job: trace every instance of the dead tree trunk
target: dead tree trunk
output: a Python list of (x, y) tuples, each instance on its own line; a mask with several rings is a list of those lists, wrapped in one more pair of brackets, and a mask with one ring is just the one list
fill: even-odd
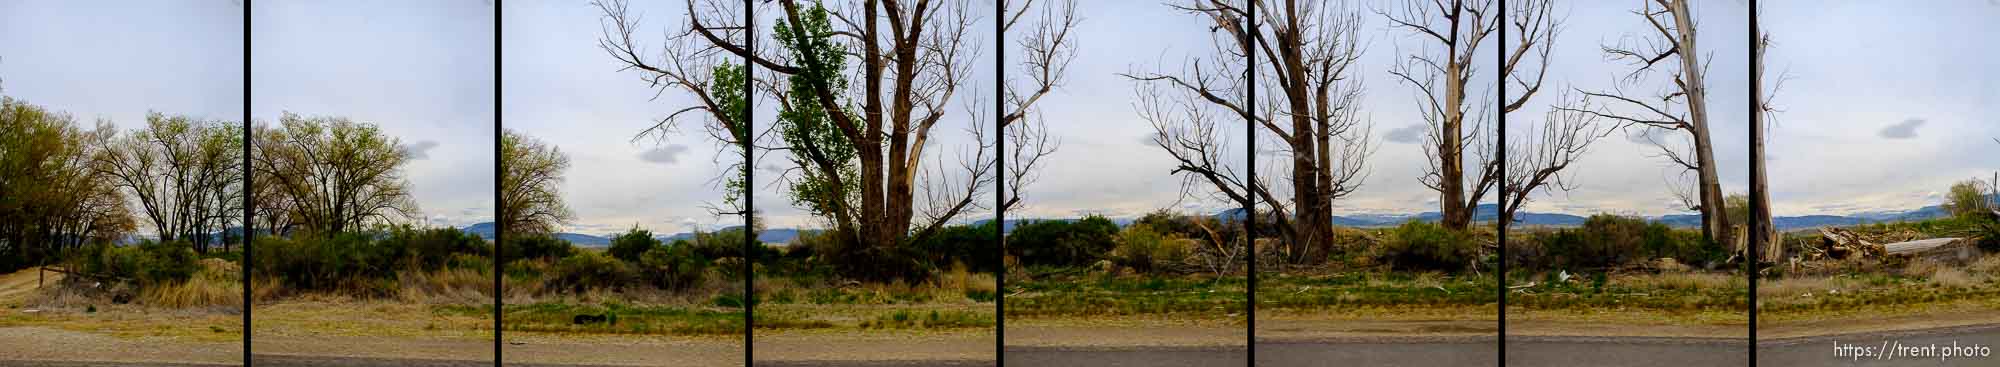
[(1704, 238), (1716, 243), (1732, 244), (1731, 226), (1725, 214), (1724, 195), (1720, 188), (1707, 110), (1704, 69), (1700, 62), (1694, 21), (1687, 0), (1648, 0), (1635, 14), (1644, 17), (1651, 33), (1627, 39), (1637, 42), (1603, 46), (1607, 57), (1632, 63), (1636, 68), (1620, 80), (1623, 85), (1642, 80), (1667, 58), (1674, 58), (1676, 69), (1669, 72), (1672, 87), (1652, 96), (1635, 97), (1620, 91), (1582, 93), (1588, 98), (1610, 99), (1627, 111), (1614, 111), (1606, 109), (1572, 108), (1568, 109), (1620, 121), (1629, 126), (1673, 132), (1684, 135), (1692, 152), (1681, 151), (1676, 145), (1658, 140), (1656, 136), (1649, 134), (1645, 137), (1661, 150), (1663, 156), (1692, 174), (1696, 180), (1693, 194), (1682, 194), (1684, 201), (1701, 214)]
[[(1175, 75), (1161, 72), (1124, 74), (1138, 83), (1139, 114), (1155, 126), (1153, 142), (1179, 162), (1172, 173), (1183, 176), (1183, 192), (1241, 205), (1253, 197), (1271, 204), (1287, 261), (1297, 263), (1323, 260), (1333, 250), (1332, 204), (1360, 186), (1364, 160), (1371, 151), (1366, 124), (1358, 114), (1362, 87), (1350, 68), (1358, 59), (1359, 17), (1336, 1), (1258, 3), (1259, 29), (1254, 38), (1244, 26), (1246, 1), (1192, 0), (1171, 6), (1202, 18), (1200, 26), (1225, 32), (1213, 38), (1215, 57), (1194, 59), (1189, 70)], [(1276, 174), (1288, 175), (1292, 198), (1280, 198), (1263, 177), (1239, 178), (1232, 167), (1222, 162), (1222, 137), (1215, 133), (1218, 116), (1247, 116), (1265, 133), (1282, 141), (1279, 153), (1292, 161)], [(1257, 76), (1260, 95), (1274, 96), (1275, 102), (1253, 111), (1239, 104), (1248, 84), (1236, 71), (1245, 69), (1243, 52), (1260, 52)]]

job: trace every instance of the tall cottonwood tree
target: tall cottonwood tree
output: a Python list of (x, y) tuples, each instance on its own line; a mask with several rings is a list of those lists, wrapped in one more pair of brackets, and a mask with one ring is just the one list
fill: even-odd
[(117, 241), (134, 230), (135, 225), (125, 198), (113, 181), (94, 168), (94, 159), (118, 130), (103, 120), (89, 130), (75, 122), (72, 116), (8, 97), (0, 97), (0, 271), (41, 263), (63, 250), (78, 248), (85, 244)]
[[(1564, 171), (1596, 141), (1612, 130), (1596, 125), (1594, 116), (1552, 109), (1539, 124), (1530, 123), (1526, 134), (1497, 134), (1488, 124), (1495, 110), (1493, 99), (1472, 96), (1472, 81), (1492, 79), (1476, 72), (1487, 63), (1480, 50), (1486, 43), (1505, 41), (1504, 62), (1497, 70), (1509, 88), (1508, 100), (1498, 106), (1498, 114), (1512, 114), (1526, 107), (1542, 91), (1556, 37), (1562, 29), (1562, 19), (1557, 16), (1553, 0), (1511, 1), (1504, 22), (1493, 0), (1407, 0), (1375, 12), (1386, 18), (1394, 29), (1404, 30), (1422, 43), (1388, 71), (1402, 83), (1415, 87), (1420, 114), (1429, 126), (1424, 152), (1429, 164), (1419, 182), (1439, 193), (1441, 225), (1458, 230), (1469, 229), (1476, 207), (1499, 188), (1507, 188), (1498, 208), (1498, 221), (1508, 222), (1537, 191), (1571, 190)], [(1511, 139), (1508, 163), (1495, 159), (1495, 144), (1501, 138)], [(1491, 37), (1504, 28), (1510, 39), (1503, 40)], [(1500, 164), (1510, 167), (1506, 176), (1501, 176)]]
[[(1245, 1), (1195, 0), (1168, 5), (1201, 18), (1202, 27), (1212, 29), (1213, 56), (1193, 57), (1180, 72), (1159, 71), (1125, 74), (1137, 83), (1138, 112), (1156, 128), (1153, 143), (1178, 161), (1172, 173), (1183, 176), (1183, 195), (1201, 195), (1241, 205), (1254, 197), (1272, 206), (1287, 262), (1323, 260), (1333, 250), (1332, 203), (1358, 189), (1366, 177), (1364, 161), (1372, 152), (1368, 129), (1372, 125), (1361, 116), (1359, 103), (1364, 87), (1354, 68), (1359, 57), (1359, 15), (1336, 1), (1288, 1), (1277, 4), (1257, 3), (1259, 31), (1253, 39), (1245, 24)], [(1231, 126), (1248, 115), (1259, 128), (1257, 133), (1278, 137), (1277, 154), (1290, 160), (1274, 174), (1286, 178), (1286, 185), (1274, 189), (1263, 177), (1241, 178), (1223, 158), (1227, 154), (1217, 126)], [(1249, 85), (1243, 72), (1249, 52), (1258, 53), (1256, 108), (1244, 105)]]
[[(1603, 46), (1603, 53), (1611, 59), (1628, 63), (1635, 68), (1620, 79), (1613, 91), (1583, 91), (1585, 97), (1608, 100), (1605, 106), (1570, 108), (1566, 109), (1620, 121), (1623, 125), (1649, 129), (1643, 136), (1660, 150), (1660, 155), (1695, 176), (1695, 187), (1693, 194), (1678, 193), (1689, 207), (1701, 213), (1703, 238), (1726, 244), (1733, 243), (1731, 222), (1724, 214), (1724, 195), (1721, 191), (1707, 106), (1706, 67), (1697, 44), (1696, 20), (1687, 0), (1645, 0), (1641, 8), (1631, 12), (1645, 20), (1649, 32), (1626, 38), (1621, 43)], [(1623, 89), (1628, 85), (1640, 83), (1655, 73), (1666, 73), (1670, 82), (1649, 95)], [(1653, 132), (1669, 133), (1685, 139), (1685, 144), (1662, 140), (1662, 135)]]
[(226, 230), (234, 213), (240, 213), (241, 143), (240, 124), (223, 121), (201, 121), (187, 116), (169, 115), (154, 112), (148, 114), (146, 126), (110, 141), (108, 146), (97, 155), (95, 166), (99, 172), (130, 193), (139, 205), (140, 212), (150, 223), (161, 241), (189, 241), (196, 251), (205, 253), (215, 238), (212, 234)]
[(366, 226), (412, 217), (418, 212), (401, 171), (411, 157), (410, 151), (397, 138), (386, 136), (376, 124), (353, 121), (345, 117), (305, 116), (284, 112), (277, 126), (258, 124), (252, 157), (258, 185), (270, 185), (269, 189), (259, 188), (260, 196), (274, 194), (271, 201), (259, 200), (260, 204), (275, 202), (275, 208), (259, 208), (265, 216), (284, 215), (291, 227), (271, 227), (275, 233), (289, 233), (299, 230), (316, 235), (329, 235), (362, 230)]
[(1770, 136), (1768, 132), (1777, 120), (1777, 115), (1782, 112), (1775, 102), (1776, 96), (1783, 88), (1784, 83), (1791, 78), (1788, 73), (1781, 73), (1774, 78), (1766, 79), (1766, 74), (1769, 69), (1765, 61), (1769, 51), (1774, 43), (1770, 32), (1765, 31), (1757, 37), (1756, 67), (1752, 82), (1760, 89), (1761, 98), (1757, 100), (1756, 113), (1760, 114), (1760, 118), (1752, 128), (1764, 129), (1765, 133), (1756, 135), (1758, 139), (1753, 141), (1750, 148), (1752, 160), (1758, 162), (1751, 176), (1751, 184), (1756, 188), (1751, 191), (1750, 204), (1762, 209), (1751, 219), (1758, 222), (1762, 231), (1749, 235), (1760, 236), (1761, 243), (1766, 245), (1763, 254), (1766, 261), (1777, 262), (1783, 255), (1781, 239), (1778, 228), (1774, 224), (1770, 206), (1768, 178), (1768, 162), (1766, 154), (1766, 142)]
[[(669, 36), (660, 56), (646, 56), (631, 33), (640, 25), (623, 0), (596, 1), (605, 18), (602, 49), (657, 90), (687, 94), (697, 103), (658, 120), (641, 136), (667, 132), (685, 115), (703, 119), (712, 138), (732, 146), (751, 140), (761, 149), (786, 153), (793, 163), (785, 169), (796, 201), (832, 222), (833, 230), (858, 249), (890, 249), (923, 237), (962, 213), (982, 207), (975, 198), (991, 181), (990, 148), (974, 116), (975, 147), (968, 148), (956, 179), (937, 167), (931, 149), (934, 128), (950, 113), (951, 104), (963, 97), (976, 107), (983, 96), (956, 96), (978, 58), (970, 39), (974, 16), (985, 12), (967, 1), (895, 0), (845, 1), (833, 6), (819, 2), (788, 0), (765, 2), (758, 14), (774, 14), (771, 28), (743, 29), (736, 1), (687, 1), (689, 17), (684, 31)], [(1078, 20), (1067, 11), (1044, 11), (1041, 18), (1023, 22), (1016, 16), (1003, 21), (1006, 26), (1024, 25), (1054, 37), (1028, 38), (1030, 49), (1052, 50), (1046, 57), (1030, 57), (1019, 65), (1038, 77), (1023, 91), (1010, 86), (1006, 103), (1009, 121), (1031, 117), (1037, 99), (1060, 84), (1063, 67), (1074, 54), (1068, 34)], [(780, 126), (763, 133), (748, 131), (739, 101), (761, 94), (771, 96), (780, 109)], [(750, 75), (734, 62), (746, 58), (771, 76), (758, 78), (756, 90), (741, 91), (742, 79)], [(1023, 128), (1001, 132), (1022, 141), (1047, 141), (1044, 131)], [(1067, 6), (1069, 2), (1025, 1), (1006, 14), (1031, 14), (1022, 9)], [(1032, 173), (1038, 160), (1012, 160), (1006, 172)], [(749, 36), (760, 39), (754, 53), (743, 45)], [(986, 110), (975, 108), (967, 114), (980, 117)]]
[(570, 164), (569, 157), (559, 149), (534, 138), (512, 130), (503, 132), (501, 162), (505, 167), (501, 179), (501, 202), (498, 222), (506, 233), (547, 234), (556, 232), (560, 226), (575, 218), (573, 214), (564, 202), (560, 190), (564, 180), (564, 175)]

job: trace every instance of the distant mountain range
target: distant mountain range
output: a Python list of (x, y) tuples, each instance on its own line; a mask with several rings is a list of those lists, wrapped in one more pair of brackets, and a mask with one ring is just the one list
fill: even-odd
[[(1781, 231), (1833, 226), (1847, 226), (1876, 223), (1926, 220), (1947, 217), (1948, 213), (1939, 204), (1906, 211), (1884, 211), (1837, 215), (1780, 216), (1772, 219)], [(1415, 214), (1360, 214), (1338, 215), (1333, 218), (1334, 225), (1354, 227), (1391, 227), (1413, 220), (1435, 222), (1443, 218), (1440, 212), (1424, 212)], [(1524, 226), (1569, 227), (1581, 226), (1588, 217), (1570, 214), (1526, 212), (1518, 214), (1517, 223)], [(802, 234), (816, 233), (817, 229), (776, 228), (764, 230), (758, 234), (759, 241), (767, 243), (790, 243)], [(615, 234), (595, 235), (565, 232), (556, 234), (557, 237), (583, 247), (607, 247)], [(1700, 226), (1700, 216), (1696, 214), (1670, 214), (1644, 219), (1664, 223), (1672, 227), (1693, 228)], [(1475, 207), (1474, 221), (1489, 222), (1498, 218), (1497, 205), (1484, 204)], [(460, 229), (487, 239), (493, 238), (495, 226), (490, 221), (471, 225)], [(1008, 232), (1025, 223), (1045, 220), (1070, 221), (1078, 218), (1033, 218), (1029, 219), (1008, 219), (1002, 229)], [(1223, 221), (1238, 221), (1245, 217), (1241, 208), (1219, 211), (1211, 216)], [(655, 237), (665, 242), (693, 239), (696, 234), (685, 232)], [(1129, 225), (1138, 218), (1107, 218), (1121, 226)], [(971, 225), (981, 225), (992, 219), (971, 221)], [(737, 230), (742, 226), (723, 227), (722, 231)]]
[[(595, 235), (576, 233), (564, 232), (555, 234), (558, 239), (566, 240), (576, 246), (589, 247), (608, 247), (615, 234)], [(803, 232), (810, 233), (816, 230), (806, 230), (785, 228), (783, 229), (768, 229), (759, 233), (758, 237), (760, 241), (768, 243), (789, 243)], [(492, 240), (497, 227), (493, 222), (482, 222), (461, 228), (462, 231), (478, 235), (482, 238)], [(671, 234), (654, 237), (668, 244), (677, 240), (693, 240), (696, 234), (689, 232)], [(741, 226), (723, 227), (720, 231), (728, 231), (739, 230)]]

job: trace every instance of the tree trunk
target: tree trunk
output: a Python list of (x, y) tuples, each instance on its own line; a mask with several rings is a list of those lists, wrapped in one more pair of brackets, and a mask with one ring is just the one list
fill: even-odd
[[(1459, 63), (1457, 42), (1452, 42), (1446, 54), (1449, 59), (1445, 64), (1444, 83), (1446, 92), (1443, 113), (1443, 122), (1440, 130), (1439, 163), (1442, 223), (1445, 227), (1456, 230), (1467, 230), (1471, 222), (1471, 214), (1465, 199), (1464, 180), (1463, 146), (1461, 131), (1464, 116), (1457, 107), (1462, 105), (1464, 97), (1463, 84), (1461, 78), (1463, 65)], [(1458, 24), (1455, 20), (1452, 25), (1452, 34), (1456, 37)], [(1459, 9), (1454, 6), (1454, 13)]]
[(1694, 24), (1686, 0), (1677, 0), (1672, 3), (1679, 40), (1679, 59), (1683, 73), (1686, 77), (1684, 89), (1687, 93), (1688, 108), (1698, 168), (1698, 192), (1705, 236), (1717, 243), (1730, 244), (1732, 231), (1726, 215), (1724, 196), (1720, 189), (1709, 125), (1706, 112), (1706, 92), (1703, 66), (1699, 62)]

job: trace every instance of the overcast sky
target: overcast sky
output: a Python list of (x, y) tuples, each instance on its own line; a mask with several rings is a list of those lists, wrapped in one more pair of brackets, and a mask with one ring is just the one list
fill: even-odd
[[(1934, 204), (1951, 181), (1988, 175), (2000, 166), (2000, 113), (2000, 77), (1991, 51), (1969, 43), (2000, 38), (2000, 5), (1971, 0), (1947, 2), (1770, 2), (1763, 18), (1778, 43), (1768, 57), (1771, 74), (1789, 74), (1769, 143), (1774, 211), (1779, 215), (1832, 214), (1905, 209)], [(492, 6), (483, 0), (424, 2), (270, 2), (255, 8), (254, 118), (273, 121), (280, 112), (344, 116), (381, 125), (422, 157), (405, 170), (425, 216), (436, 223), (459, 225), (485, 220), (491, 208)], [(573, 160), (564, 195), (578, 215), (573, 231), (602, 234), (636, 224), (668, 233), (737, 222), (708, 212), (722, 197), (715, 178), (737, 153), (719, 146), (692, 123), (661, 139), (631, 139), (654, 119), (691, 104), (683, 92), (659, 95), (596, 48), (601, 18), (596, 9), (580, 1), (506, 3), (503, 101), (507, 126), (563, 148)], [(147, 110), (229, 120), (241, 119), (241, 9), (231, 1), (138, 2), (116, 5), (0, 0), (0, 86), (6, 94), (76, 114), (84, 120), (103, 117), (128, 128), (140, 125)], [(1181, 199), (1170, 161), (1146, 140), (1152, 129), (1134, 113), (1132, 83), (1116, 73), (1178, 68), (1188, 57), (1214, 53), (1201, 20), (1149, 0), (1083, 1), (1077, 41), (1082, 46), (1064, 85), (1040, 105), (1061, 147), (1028, 191), (1021, 217), (1069, 217), (1093, 213), (1127, 217), (1163, 207), (1205, 213), (1229, 204)], [(1357, 74), (1367, 85), (1364, 107), (1379, 145), (1366, 186), (1335, 205), (1340, 213), (1410, 213), (1435, 210), (1436, 194), (1420, 186), (1423, 144), (1394, 134), (1420, 123), (1411, 89), (1388, 74), (1390, 64), (1420, 44), (1406, 32), (1387, 28), (1368, 0), (1350, 9), (1361, 12), (1366, 53)], [(1536, 197), (1531, 211), (1657, 215), (1681, 212), (1665, 185), (1676, 174), (1647, 147), (1619, 133), (1600, 142), (1576, 167), (1576, 191)], [(1701, 1), (1695, 5), (1704, 57), (1709, 58), (1710, 111), (1725, 190), (1738, 193), (1746, 188), (1747, 11), (1741, 1)], [(1630, 66), (1605, 60), (1598, 46), (1647, 30), (1627, 2), (1561, 2), (1568, 22), (1554, 52), (1547, 92), (1511, 118), (1516, 127), (1536, 121), (1561, 89), (1605, 90)], [(678, 2), (641, 2), (632, 6), (646, 17), (639, 41), (657, 53), (665, 32), (683, 26), (686, 12)], [(975, 66), (954, 107), (991, 98), (993, 42), (981, 31), (970, 59)], [(938, 127), (932, 165), (951, 167), (967, 145), (968, 113), (956, 112)], [(815, 221), (786, 204), (767, 170), (760, 174), (760, 208), (775, 226), (813, 226)], [(1478, 65), (1475, 93), (1490, 96), (1490, 65)], [(759, 124), (769, 127), (771, 101), (763, 100)], [(974, 28), (990, 29), (984, 13)], [(1657, 88), (1657, 79), (1633, 89)]]
[[(1962, 40), (1995, 38), (1995, 6), (1970, 1), (1957, 3), (1783, 3), (1767, 10), (1767, 26), (1780, 42), (1770, 57), (1773, 72), (1788, 71), (1792, 78), (1777, 102), (1785, 108), (1770, 142), (1775, 211), (1780, 214), (1832, 214), (1910, 208), (1931, 204), (1945, 184), (1996, 167), (1991, 136), (2000, 134), (1986, 107), (1996, 102), (1992, 59)], [(593, 45), (599, 35), (597, 11), (581, 1), (508, 4), (507, 124), (561, 145), (574, 158), (569, 196), (580, 217), (578, 226), (603, 231), (636, 224), (670, 228), (720, 221), (699, 207), (721, 199), (714, 179), (735, 154), (707, 139), (693, 123), (666, 139), (631, 141), (631, 136), (655, 119), (690, 103), (682, 93), (652, 94), (634, 74), (616, 72), (617, 65)], [(1201, 20), (1149, 0), (1085, 1), (1078, 8), (1085, 20), (1076, 32), (1081, 48), (1064, 85), (1040, 105), (1061, 147), (1028, 191), (1023, 217), (1132, 216), (1162, 207), (1203, 213), (1224, 208), (1228, 203), (1179, 199), (1179, 179), (1168, 174), (1174, 163), (1146, 140), (1153, 130), (1134, 113), (1132, 84), (1117, 73), (1177, 68), (1188, 58), (1214, 52)], [(1394, 134), (1420, 124), (1412, 89), (1388, 75), (1389, 65), (1422, 45), (1406, 31), (1390, 29), (1372, 9), (1381, 1), (1365, 1), (1352, 6), (1365, 20), (1361, 36), (1368, 46), (1357, 74), (1367, 85), (1364, 107), (1379, 145), (1365, 187), (1335, 205), (1338, 213), (1411, 213), (1435, 210), (1437, 194), (1420, 186), (1424, 144)], [(1679, 174), (1636, 137), (1637, 129), (1605, 138), (1574, 167), (1576, 191), (1536, 196), (1529, 210), (1578, 214), (1615, 213), (1651, 216), (1684, 212), (1667, 187)], [(1706, 1), (1695, 4), (1702, 55), (1708, 61), (1709, 109), (1724, 190), (1737, 193), (1747, 189), (1747, 10), (1741, 1)], [(1561, 89), (1608, 90), (1632, 66), (1606, 60), (1599, 46), (1648, 31), (1627, 2), (1563, 2), (1558, 6), (1567, 23), (1555, 50), (1545, 92), (1512, 118), (1514, 126), (1537, 122)], [(641, 42), (657, 51), (664, 32), (682, 27), (686, 10), (673, 3), (634, 4), (646, 16)], [(812, 225), (813, 220), (780, 202), (776, 186), (760, 178), (761, 208), (776, 226)], [(965, 118), (952, 116), (938, 129), (945, 137), (931, 151), (956, 152), (965, 148)], [(1490, 99), (1490, 65), (1480, 64), (1473, 89)], [(971, 78), (975, 97), (990, 94), (989, 73)], [(980, 52), (976, 72), (988, 73), (992, 52)], [(1660, 79), (1626, 87), (1643, 91), (1662, 87)], [(1240, 135), (1231, 135), (1231, 146), (1241, 147)]]
[(403, 168), (414, 198), (427, 221), (439, 225), (459, 226), (491, 220), (494, 174), (494, 103), (493, 5), (481, 0), (419, 1), (285, 1), (259, 2), (252, 8), (252, 119), (274, 123), (284, 111), (309, 116), (339, 116), (374, 124), (409, 148), (417, 157)]
[(243, 117), (243, 51), (242, 8), (226, 0), (161, 2), (135, 2), (127, 4), (0, 0), (0, 87), (6, 95), (55, 110), (72, 112), (83, 125), (102, 117), (127, 130), (144, 126), (147, 111), (190, 115), (201, 119), (241, 121)]
[[(637, 225), (657, 232), (670, 233), (712, 228), (719, 220), (740, 223), (740, 219), (713, 217), (707, 207), (721, 205), (722, 192), (715, 180), (724, 164), (717, 160), (740, 156), (740, 151), (724, 149), (701, 133), (700, 121), (693, 121), (669, 136), (633, 139), (655, 120), (694, 103), (684, 92), (656, 94), (636, 72), (620, 72), (618, 63), (598, 48), (600, 11), (586, 1), (503, 2), (503, 114), (507, 128), (552, 144), (569, 156), (572, 166), (567, 172), (564, 196), (577, 217), (569, 231), (602, 235)], [(637, 34), (652, 51), (658, 51), (664, 29), (677, 29), (685, 20), (685, 6), (676, 1), (633, 2), (630, 9), (644, 15), (643, 31)]]
[(1792, 77), (1775, 101), (1785, 112), (1779, 115), (1769, 142), (1774, 214), (1839, 213), (1905, 209), (1936, 204), (1952, 182), (1979, 176), (1989, 180), (2000, 167), (2000, 126), (2000, 59), (1992, 45), (2000, 35), (2000, 2), (1963, 0), (1906, 2), (1868, 1), (1820, 2), (1788, 1), (1766, 10), (1763, 18), (1776, 43), (1769, 56), (1771, 72), (1788, 71)]

